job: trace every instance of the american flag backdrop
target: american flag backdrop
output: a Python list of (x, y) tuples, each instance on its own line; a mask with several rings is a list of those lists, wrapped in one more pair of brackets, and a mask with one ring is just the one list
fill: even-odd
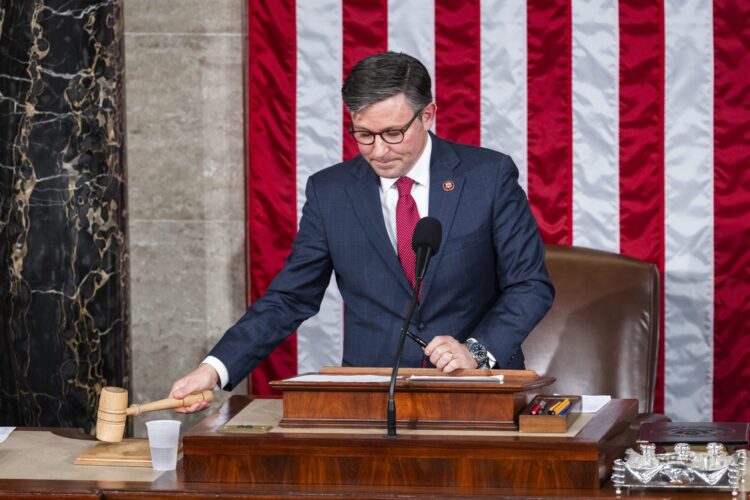
[[(656, 409), (680, 421), (750, 421), (750, 145), (750, 4), (749, 0), (343, 0), (248, 0), (247, 88), (249, 288), (250, 301), (262, 294), (289, 252), (303, 204), (305, 180), (311, 173), (357, 154), (356, 143), (347, 135), (348, 118), (339, 95), (343, 77), (360, 57), (384, 50), (404, 51), (420, 59), (431, 73), (438, 107), (435, 134), (451, 140), (485, 146), (513, 156), (545, 242), (577, 245), (621, 253), (658, 264), (662, 276), (663, 312)], [(252, 375), (252, 392), (266, 393), (268, 381), (341, 363), (342, 302), (332, 282), (319, 314), (305, 323)]]

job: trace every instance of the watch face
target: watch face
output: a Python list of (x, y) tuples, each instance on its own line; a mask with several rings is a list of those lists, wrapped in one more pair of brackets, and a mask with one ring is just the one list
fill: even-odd
[(476, 361), (479, 368), (486, 363), (488, 358), (486, 349), (483, 345), (478, 342), (473, 342), (469, 348), (470, 352)]

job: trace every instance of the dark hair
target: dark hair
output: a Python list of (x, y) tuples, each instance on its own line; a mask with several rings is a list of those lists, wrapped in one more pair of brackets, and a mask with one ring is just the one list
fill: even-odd
[(407, 54), (388, 51), (366, 57), (357, 62), (346, 79), (342, 87), (342, 96), (345, 103), (350, 112), (357, 113), (363, 110), (367, 106), (404, 92), (407, 101), (413, 111), (417, 112), (432, 102), (431, 79), (427, 70), (419, 60)]

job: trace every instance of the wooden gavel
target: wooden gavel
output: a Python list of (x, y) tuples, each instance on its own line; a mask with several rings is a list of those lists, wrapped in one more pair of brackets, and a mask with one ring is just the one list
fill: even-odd
[(126, 390), (118, 387), (104, 387), (101, 391), (97, 413), (96, 434), (97, 439), (102, 441), (116, 443), (122, 441), (127, 416), (136, 416), (146, 412), (184, 407), (200, 401), (212, 401), (213, 393), (209, 390), (205, 390), (200, 393), (190, 395), (183, 399), (168, 398), (140, 405), (134, 404), (129, 407), (127, 406), (128, 394)]

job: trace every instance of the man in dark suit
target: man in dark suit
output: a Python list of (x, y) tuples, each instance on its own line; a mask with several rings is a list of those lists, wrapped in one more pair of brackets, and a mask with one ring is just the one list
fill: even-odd
[[(414, 253), (410, 246), (413, 229), (418, 218), (429, 215), (441, 222), (443, 232), (440, 248), (425, 276), (417, 309), (410, 330), (429, 343), (424, 350), (415, 343), (406, 344), (401, 366), (420, 366), (425, 358), (444, 372), (476, 367), (523, 368), (522, 342), (551, 306), (555, 294), (544, 265), (544, 248), (525, 194), (517, 182), (518, 171), (509, 156), (490, 150), (448, 142), (429, 133), (436, 116), (429, 74), (419, 61), (405, 54), (385, 52), (358, 61), (342, 87), (342, 96), (352, 116), (351, 132), (362, 153), (355, 158), (320, 171), (308, 179), (305, 204), (293, 248), (283, 268), (266, 291), (212, 349), (203, 364), (173, 385), (171, 396), (179, 398), (217, 385), (230, 390), (306, 319), (317, 312), (333, 271), (345, 305), (343, 366), (392, 366), (402, 323), (414, 288)], [(180, 411), (193, 412), (208, 406), (202, 401)]]

